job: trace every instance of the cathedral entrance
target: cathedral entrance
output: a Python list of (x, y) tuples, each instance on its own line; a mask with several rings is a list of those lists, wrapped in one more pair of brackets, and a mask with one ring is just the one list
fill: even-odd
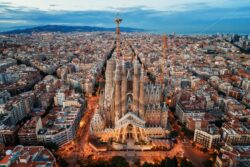
[(135, 141), (134, 136), (136, 134), (133, 133), (134, 129), (133, 125), (131, 124), (129, 124), (126, 129), (126, 134), (127, 132), (126, 137), (127, 149), (134, 149), (134, 145)]
[(133, 125), (129, 124), (127, 127), (127, 129), (126, 133), (127, 133), (126, 137), (127, 141), (129, 139), (133, 139)]

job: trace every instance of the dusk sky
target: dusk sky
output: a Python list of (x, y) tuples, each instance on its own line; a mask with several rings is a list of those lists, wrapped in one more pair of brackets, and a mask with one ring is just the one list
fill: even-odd
[(0, 31), (4, 31), (19, 28), (43, 25), (86, 25), (91, 26), (114, 27), (113, 19), (118, 12), (124, 20), (122, 26), (127, 27), (140, 28), (152, 31), (153, 32), (174, 32), (182, 34), (200, 33), (214, 33), (218, 32), (225, 33), (237, 33), (250, 34), (250, 0), (173, 0), (101, 0), (0, 0)]

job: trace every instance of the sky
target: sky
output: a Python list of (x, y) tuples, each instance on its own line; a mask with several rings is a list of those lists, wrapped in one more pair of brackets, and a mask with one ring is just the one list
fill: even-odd
[(118, 12), (123, 21), (122, 25), (124, 27), (141, 28), (152, 32), (169, 33), (175, 32), (179, 34), (208, 34), (220, 32), (221, 33), (231, 33), (250, 34), (250, 0), (0, 0), (0, 31), (5, 31), (19, 28), (23, 28), (44, 25), (65, 25), (114, 27), (115, 25), (113, 21)]

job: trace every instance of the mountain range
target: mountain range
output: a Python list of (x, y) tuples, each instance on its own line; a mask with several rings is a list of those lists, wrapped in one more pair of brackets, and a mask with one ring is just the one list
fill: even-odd
[[(16, 29), (9, 31), (1, 32), (0, 34), (14, 34), (27, 33), (29, 34), (33, 32), (60, 32), (64, 33), (73, 32), (102, 32), (111, 31), (115, 31), (115, 28), (109, 28), (90, 26), (74, 26), (56, 25), (47, 25), (43, 26), (39, 26), (30, 28)], [(140, 29), (127, 27), (121, 27), (121, 31), (126, 32), (142, 32), (146, 31), (144, 29)]]

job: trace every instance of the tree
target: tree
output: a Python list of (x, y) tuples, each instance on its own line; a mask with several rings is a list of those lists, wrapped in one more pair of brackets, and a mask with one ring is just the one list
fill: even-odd
[(178, 167), (178, 162), (176, 157), (175, 157), (172, 159), (171, 159), (168, 157), (166, 158), (165, 159), (161, 161), (160, 166), (161, 167)]
[(134, 161), (134, 165), (139, 166), (141, 165), (140, 159), (135, 159)]
[(60, 157), (57, 159), (60, 167), (68, 167), (69, 166), (66, 160), (65, 160)]
[(215, 161), (218, 154), (215, 152), (214, 152), (210, 154), (210, 157)]
[(179, 135), (178, 131), (174, 130), (175, 131), (171, 131), (169, 135), (171, 138), (175, 138)]
[(202, 152), (207, 153), (209, 150), (207, 148), (203, 147), (201, 150)]
[(129, 164), (125, 158), (120, 156), (114, 156), (110, 161), (110, 166), (113, 167), (129, 167)]
[(185, 127), (185, 126), (186, 125), (182, 126), (182, 132), (184, 132), (184, 135), (189, 138), (191, 138), (189, 139), (193, 138), (194, 133)]
[(44, 146), (46, 148), (52, 151), (57, 151), (59, 148), (58, 144), (57, 144), (53, 142), (48, 142), (50, 143), (38, 143), (38, 145)]
[(174, 156), (173, 160), (172, 158), (173, 163), (172, 161), (173, 165), (174, 166), (178, 166), (178, 161), (176, 156)]
[(109, 162), (105, 160), (100, 159), (96, 160), (93, 160), (93, 155), (91, 155), (86, 158), (79, 161), (78, 164), (80, 164), (81, 167), (110, 167)]
[(141, 166), (144, 167), (157, 167), (158, 165), (151, 164), (151, 163), (146, 162)]
[(110, 167), (109, 163), (107, 162), (109, 161), (101, 160), (94, 160), (96, 161), (92, 161), (92, 166), (91, 164), (87, 166), (90, 167)]
[(213, 161), (209, 160), (207, 160), (202, 163), (204, 167), (213, 167)]
[(194, 167), (192, 163), (191, 162), (186, 159), (188, 158), (183, 158), (180, 163), (180, 167)]
[(56, 151), (60, 148), (59, 147), (56, 143), (52, 142), (44, 144), (44, 147), (51, 150)]
[(217, 120), (213, 123), (218, 127), (221, 128), (222, 124), (226, 121), (222, 120)]

